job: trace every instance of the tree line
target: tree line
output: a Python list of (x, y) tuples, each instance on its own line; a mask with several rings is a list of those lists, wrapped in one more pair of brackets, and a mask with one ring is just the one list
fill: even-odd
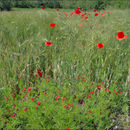
[(71, 8), (69, 9), (73, 8), (73, 9), (78, 7), (86, 9), (102, 9), (102, 8), (104, 9), (109, 7), (118, 8), (130, 8), (130, 0), (0, 0), (0, 10), (9, 10), (7, 11), (12, 10), (10, 9), (14, 7), (21, 8), (39, 8), (43, 7), (48, 8)]

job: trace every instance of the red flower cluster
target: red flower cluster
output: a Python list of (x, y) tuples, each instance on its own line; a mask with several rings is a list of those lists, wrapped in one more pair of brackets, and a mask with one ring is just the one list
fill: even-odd
[(26, 107), (25, 106), (24, 111), (27, 111), (28, 109), (28, 107)]
[(81, 13), (80, 8), (76, 8), (78, 9), (75, 9), (75, 13), (78, 15)]

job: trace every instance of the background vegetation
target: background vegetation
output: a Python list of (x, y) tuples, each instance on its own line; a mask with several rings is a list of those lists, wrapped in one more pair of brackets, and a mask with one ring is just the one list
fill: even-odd
[(25, 8), (39, 8), (43, 7), (48, 8), (76, 8), (78, 7), (86, 9), (97, 9), (113, 7), (114, 8), (130, 8), (130, 1), (128, 0), (0, 0), (0, 9), (3, 10), (11, 10), (12, 7)]

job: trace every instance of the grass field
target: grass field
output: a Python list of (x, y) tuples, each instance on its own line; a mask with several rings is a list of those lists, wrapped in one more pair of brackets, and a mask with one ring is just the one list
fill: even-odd
[[(0, 92), (0, 129), (25, 129), (68, 130), (104, 130), (113, 129), (119, 126), (124, 129), (128, 129), (128, 116), (128, 105), (129, 82), (127, 81), (129, 68), (130, 44), (130, 24), (129, 9), (121, 10), (112, 9), (110, 10), (102, 10), (100, 12), (89, 11), (84, 16), (80, 16), (85, 12), (83, 10), (80, 15), (71, 14), (74, 10), (61, 9), (57, 12), (56, 9), (13, 9), (13, 11), (9, 12), (4, 11), (0, 13)], [(123, 32), (128, 38), (120, 40), (116, 39), (118, 32)], [(102, 43), (104, 45), (102, 48), (98, 48), (98, 43)], [(54, 27), (50, 27), (50, 23), (56, 23)], [(47, 41), (54, 44), (46, 46)], [(86, 15), (89, 18), (83, 19)], [(98, 16), (94, 15), (98, 12)]]

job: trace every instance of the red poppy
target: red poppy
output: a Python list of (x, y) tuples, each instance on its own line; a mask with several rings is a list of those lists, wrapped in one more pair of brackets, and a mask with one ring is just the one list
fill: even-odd
[(100, 43), (97, 44), (98, 47), (96, 48), (103, 48), (104, 46), (104, 44)]
[(94, 10), (94, 12), (97, 12), (97, 10)]
[(84, 18), (84, 19), (88, 19), (88, 16), (87, 16), (85, 17)]
[(42, 8), (43, 11), (45, 8)]
[(42, 75), (41, 70), (37, 70), (38, 76), (41, 77), (42, 77)]
[(70, 15), (72, 16), (74, 13), (73, 11)]
[(82, 7), (82, 12), (84, 10)]
[(56, 11), (59, 11), (59, 8), (57, 8)]
[(66, 128), (66, 130), (71, 130), (68, 128)]
[(28, 110), (28, 107), (25, 107), (24, 111)]
[(56, 24), (57, 23), (51, 23), (50, 26), (51, 27), (53, 28)]
[(88, 113), (91, 113), (91, 111), (90, 109)]
[(100, 14), (96, 13), (95, 12), (95, 16), (98, 16)]
[(78, 9), (75, 9), (75, 13), (78, 15), (81, 13), (80, 8), (76, 8)]
[(47, 46), (51, 45), (50, 46), (54, 44), (52, 43), (47, 41), (46, 40), (45, 45)]
[(127, 38), (126, 34), (125, 36), (123, 32), (118, 32), (117, 35), (116, 39), (118, 40), (127, 39)]

